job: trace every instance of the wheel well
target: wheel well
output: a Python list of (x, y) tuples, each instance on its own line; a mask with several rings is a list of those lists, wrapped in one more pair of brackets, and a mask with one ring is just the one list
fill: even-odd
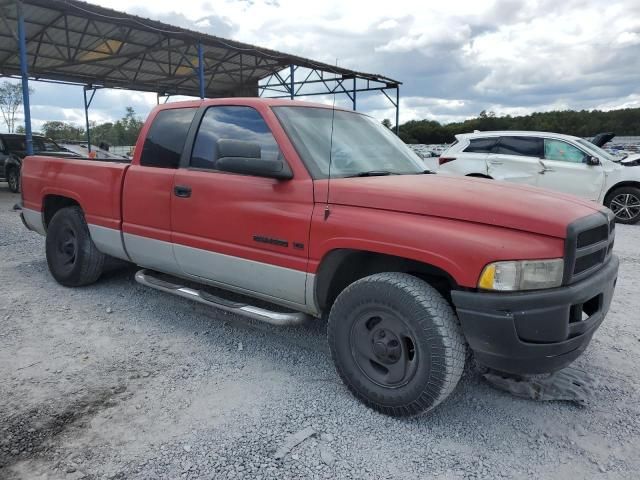
[(610, 194), (615, 190), (619, 188), (626, 187), (633, 187), (640, 188), (640, 182), (634, 181), (624, 181), (616, 184), (609, 189), (606, 194), (604, 198), (605, 202), (606, 201)]
[(469, 174), (465, 175), (468, 177), (481, 178), (489, 179), (493, 179), (492, 177), (484, 174), (476, 173), (471, 173), (473, 174)]
[(347, 286), (360, 279), (373, 274), (385, 272), (397, 272), (408, 273), (423, 279), (436, 289), (450, 302), (450, 291), (458, 287), (455, 280), (445, 271), (437, 267), (421, 262), (400, 257), (373, 252), (344, 249), (339, 249), (331, 252), (324, 258), (318, 270), (316, 278), (316, 300), (320, 309), (325, 310), (331, 307), (336, 298)]
[(61, 196), (55, 195), (47, 195), (44, 199), (43, 205), (43, 209), (44, 223), (46, 229), (50, 222), (53, 217), (60, 209), (72, 206), (79, 206), (78, 202), (68, 197)]

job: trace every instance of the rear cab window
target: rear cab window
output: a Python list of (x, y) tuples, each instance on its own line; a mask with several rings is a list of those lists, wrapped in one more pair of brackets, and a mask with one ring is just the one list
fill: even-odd
[(147, 133), (140, 159), (140, 165), (161, 168), (178, 168), (188, 132), (197, 109), (192, 108), (179, 108), (162, 110), (157, 113)]
[(517, 136), (502, 136), (494, 148), (492, 153), (507, 155), (525, 156), (528, 157), (542, 158), (544, 153), (543, 140), (537, 137)]

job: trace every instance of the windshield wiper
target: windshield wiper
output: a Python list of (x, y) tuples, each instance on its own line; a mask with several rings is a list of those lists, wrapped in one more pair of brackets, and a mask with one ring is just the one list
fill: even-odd
[(352, 175), (349, 175), (345, 178), (360, 177), (365, 177), (382, 176), (386, 176), (394, 174), (393, 172), (385, 170), (371, 170), (369, 171), (365, 171), (357, 173)]

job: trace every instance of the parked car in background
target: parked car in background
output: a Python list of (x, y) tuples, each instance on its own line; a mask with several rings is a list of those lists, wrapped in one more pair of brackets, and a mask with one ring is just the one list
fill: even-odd
[(611, 209), (620, 223), (634, 224), (640, 221), (640, 159), (633, 157), (620, 158), (612, 155), (588, 140), (568, 135), (542, 132), (520, 131), (490, 131), (456, 135), (456, 141), (438, 159), (438, 173), (479, 177), (537, 186), (571, 194), (603, 204)]
[(61, 141), (60, 146), (67, 150), (75, 153), (82, 157), (90, 157), (98, 159), (129, 161), (128, 157), (116, 154), (98, 146), (91, 144), (91, 153), (94, 155), (90, 155), (87, 145), (87, 142), (77, 141)]
[[(6, 181), (11, 191), (15, 193), (20, 192), (20, 176), (22, 163), (22, 159), (26, 156), (26, 142), (25, 135), (17, 134), (0, 134), (0, 181)], [(80, 156), (65, 149), (52, 140), (42, 136), (34, 135), (32, 138), (34, 154), (44, 154), (59, 157), (78, 157)]]

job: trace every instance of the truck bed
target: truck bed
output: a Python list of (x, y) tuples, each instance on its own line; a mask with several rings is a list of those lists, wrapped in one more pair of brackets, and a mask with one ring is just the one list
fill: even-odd
[(122, 189), (125, 173), (129, 166), (128, 162), (119, 160), (73, 159), (48, 156), (31, 156), (25, 158), (22, 168), (23, 200), (23, 208), (41, 212), (46, 198), (58, 195), (73, 199), (82, 207), (87, 223), (120, 230), (122, 215)]

